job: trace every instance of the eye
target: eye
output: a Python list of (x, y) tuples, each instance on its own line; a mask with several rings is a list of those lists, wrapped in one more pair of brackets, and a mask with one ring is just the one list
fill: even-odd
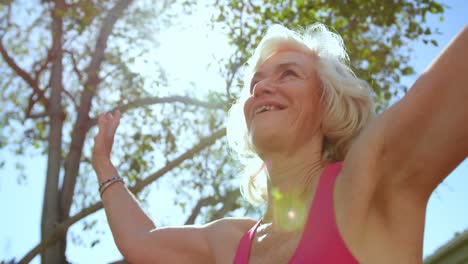
[(288, 70), (283, 71), (280, 76), (282, 78), (290, 76), (298, 77), (298, 74), (294, 71), (290, 69), (286, 69)]

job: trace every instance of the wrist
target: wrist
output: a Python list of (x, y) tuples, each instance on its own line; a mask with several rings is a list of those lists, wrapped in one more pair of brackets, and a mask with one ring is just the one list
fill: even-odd
[(98, 180), (101, 181), (108, 180), (106, 179), (114, 177), (118, 174), (114, 166), (109, 158), (95, 159), (93, 157), (93, 167), (98, 177)]
[(94, 166), (95, 163), (110, 162), (111, 162), (111, 159), (109, 155), (99, 154), (97, 154), (93, 153), (92, 158), (92, 162)]
[(109, 188), (112, 185), (118, 182), (124, 184), (124, 183), (123, 179), (119, 176), (118, 176), (111, 178), (104, 181), (99, 184), (99, 188), (98, 189), (100, 193), (101, 198), (105, 190)]

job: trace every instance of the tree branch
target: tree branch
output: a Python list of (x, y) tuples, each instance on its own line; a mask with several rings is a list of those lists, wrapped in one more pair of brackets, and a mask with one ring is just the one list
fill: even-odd
[(240, 208), (240, 204), (236, 202), (241, 192), (237, 189), (232, 189), (227, 191), (226, 192), (224, 196), (222, 196), (223, 201), (223, 205), (220, 209), (215, 211), (210, 218), (209, 221), (213, 221), (217, 219), (223, 218), (227, 213), (236, 209)]
[(79, 109), (79, 107), (76, 101), (74, 96), (63, 87), (62, 86), (62, 90), (67, 97), (69, 97), (72, 102), (73, 106), (74, 104), (75, 111), (78, 111)]
[(52, 53), (50, 47), (47, 52), (47, 54), (46, 58), (42, 61), (38, 61), (35, 63), (33, 65), (32, 69), (36, 69), (35, 71), (34, 78), (35, 82), (37, 82), (39, 78), (41, 73), (45, 70), (52, 59)]
[(185, 222), (185, 225), (195, 224), (194, 223), (200, 212), (203, 207), (209, 206), (213, 206), (221, 202), (224, 205), (218, 210), (216, 210), (210, 218), (210, 221), (224, 217), (228, 212), (233, 210), (239, 208), (240, 206), (236, 201), (240, 193), (238, 189), (227, 190), (223, 196), (215, 195), (210, 196), (200, 199), (194, 207), (191, 214)]
[(44, 93), (38, 86), (37, 81), (36, 81), (24, 70), (20, 67), (8, 53), (3, 44), (3, 39), (4, 38), (0, 37), (0, 53), (5, 61), (11, 69), (29, 85), (38, 96), (38, 101), (41, 101), (47, 108), (48, 102), (49, 101), (45, 98)]
[(34, 119), (47, 117), (48, 115), (48, 113), (46, 112), (41, 112), (43, 113), (30, 114), (26, 117), (29, 118)]
[(193, 105), (206, 108), (213, 109), (224, 109), (226, 105), (217, 103), (207, 102), (201, 101), (190, 97), (184, 96), (172, 96), (168, 97), (158, 97), (146, 98), (138, 99), (134, 101), (119, 107), (119, 110), (126, 111), (137, 107), (141, 107), (156, 104), (169, 103), (173, 103), (177, 102), (182, 103), (188, 105)]
[(181, 155), (174, 160), (166, 164), (166, 166), (137, 183), (133, 188), (130, 188), (131, 191), (135, 193), (139, 193), (142, 189), (151, 183), (157, 180), (166, 173), (178, 166), (184, 161), (191, 158), (205, 148), (213, 144), (218, 139), (226, 135), (225, 127), (214, 132), (211, 136), (201, 139), (198, 144)]
[[(179, 156), (164, 167), (149, 176), (143, 180), (138, 182), (135, 186), (129, 188), (130, 191), (135, 194), (139, 193), (142, 189), (158, 179), (168, 172), (181, 164), (186, 160), (190, 159), (203, 149), (213, 144), (217, 140), (226, 134), (225, 128), (218, 130), (209, 136), (201, 139), (199, 143)], [(44, 240), (30, 251), (21, 259), (19, 263), (29, 263), (34, 257), (53, 245), (59, 240), (64, 238), (69, 227), (80, 220), (104, 207), (101, 201), (94, 204), (82, 210), (73, 216), (65, 220), (56, 226), (55, 232)]]
[[(172, 96), (168, 97), (158, 97), (146, 98), (138, 99), (134, 101), (129, 103), (112, 109), (107, 112), (113, 112), (118, 109), (122, 113), (126, 112), (129, 110), (140, 107), (147, 106), (155, 104), (172, 103), (176, 102), (181, 103), (188, 105), (193, 105), (210, 109), (224, 109), (226, 105), (224, 104), (220, 104), (208, 102), (204, 102), (199, 100), (184, 96)], [(89, 119), (89, 127), (95, 126), (97, 123), (97, 118)]]
[(84, 79), (82, 73), (78, 68), (78, 64), (77, 61), (74, 56), (73, 52), (69, 51), (70, 50), (65, 50), (65, 53), (69, 55), (73, 66), (73, 69), (78, 78), (79, 81), (81, 85), (81, 83)]
[(231, 92), (232, 84), (234, 80), (234, 79), (237, 75), (237, 73), (241, 66), (245, 64), (245, 60), (244, 60), (241, 62), (235, 63), (229, 66), (232, 66), (228, 68), (226, 84), (226, 88), (225, 88), (228, 100), (230, 103), (233, 99), (232, 98)]
[(115, 24), (133, 0), (120, 0), (111, 8), (104, 18), (99, 31), (90, 63), (86, 69), (87, 76), (87, 80), (84, 85), (84, 89), (81, 95), (79, 109), (76, 121), (72, 131), (72, 140), (68, 154), (65, 163), (65, 174), (63, 180), (63, 186), (60, 192), (60, 207), (62, 220), (68, 217), (72, 201), (79, 169), (79, 163), (81, 159), (85, 138), (87, 132), (89, 127), (89, 112), (91, 108), (91, 103), (99, 83), (98, 73), (101, 67), (103, 61), (108, 39), (113, 30)]
[(187, 219), (184, 224), (187, 225), (195, 224), (194, 223), (196, 218), (199, 214), (201, 210), (201, 208), (210, 205), (214, 205), (218, 203), (219, 202), (218, 199), (215, 198), (215, 196), (209, 196), (198, 200), (197, 204), (196, 204), (192, 210), (191, 214)]
[(107, 45), (107, 41), (109, 37), (112, 32), (117, 19), (121, 17), (125, 9), (130, 5), (133, 0), (120, 0), (108, 13), (103, 20), (95, 45), (94, 51), (89, 65), (86, 70), (88, 77), (86, 89), (84, 93), (87, 94), (89, 93), (94, 94), (95, 91), (99, 82), (98, 77), (98, 72), (101, 66), (104, 56)]
[(30, 114), (32, 110), (33, 107), (37, 101), (34, 96), (35, 96), (34, 90), (29, 97), (28, 101), (28, 105), (26, 106), (25, 113), (25, 117), (28, 118), (29, 118), (31, 114)]
[[(51, 11), (52, 20), (50, 33), (52, 34), (51, 62), (51, 66), (49, 82), (50, 88), (50, 98), (49, 96), (50, 105), (46, 108), (49, 115), (48, 125), (49, 129), (47, 137), (48, 150), (47, 155), (47, 166), (45, 187), (41, 220), (41, 239), (46, 238), (55, 233), (56, 223), (61, 222), (59, 203), (60, 199), (59, 192), (59, 179), (62, 165), (63, 137), (63, 128), (65, 117), (62, 104), (63, 76), (63, 52), (62, 48), (64, 31), (63, 24), (63, 16), (65, 0), (57, 0), (54, 7)], [(63, 239), (57, 248), (43, 252), (41, 258), (42, 263), (64, 262), (65, 258), (64, 252), (59, 247), (65, 248), (65, 242)]]

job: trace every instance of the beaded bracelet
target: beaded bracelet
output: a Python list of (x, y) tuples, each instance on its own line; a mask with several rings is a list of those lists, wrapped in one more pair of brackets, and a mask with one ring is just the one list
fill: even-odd
[(123, 179), (121, 177), (117, 176), (109, 179), (101, 183), (100, 182), (99, 189), (100, 194), (102, 197), (103, 192), (111, 185), (116, 182), (122, 182), (123, 184)]

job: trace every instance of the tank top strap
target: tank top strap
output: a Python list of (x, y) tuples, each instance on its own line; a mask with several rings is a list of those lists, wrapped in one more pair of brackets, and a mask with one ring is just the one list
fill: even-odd
[(318, 261), (325, 263), (342, 263), (357, 264), (359, 263), (350, 252), (342, 238), (336, 222), (334, 207), (334, 188), (336, 179), (342, 168), (342, 162), (329, 164), (321, 176), (316, 191), (309, 213), (308, 218), (302, 236), (301, 240), (295, 253), (289, 263), (314, 263)]
[(249, 231), (243, 235), (238, 245), (234, 261), (233, 263), (236, 264), (248, 264), (248, 262), (250, 254), (251, 245), (258, 227), (262, 222), (262, 220), (259, 220), (255, 225), (251, 227)]

